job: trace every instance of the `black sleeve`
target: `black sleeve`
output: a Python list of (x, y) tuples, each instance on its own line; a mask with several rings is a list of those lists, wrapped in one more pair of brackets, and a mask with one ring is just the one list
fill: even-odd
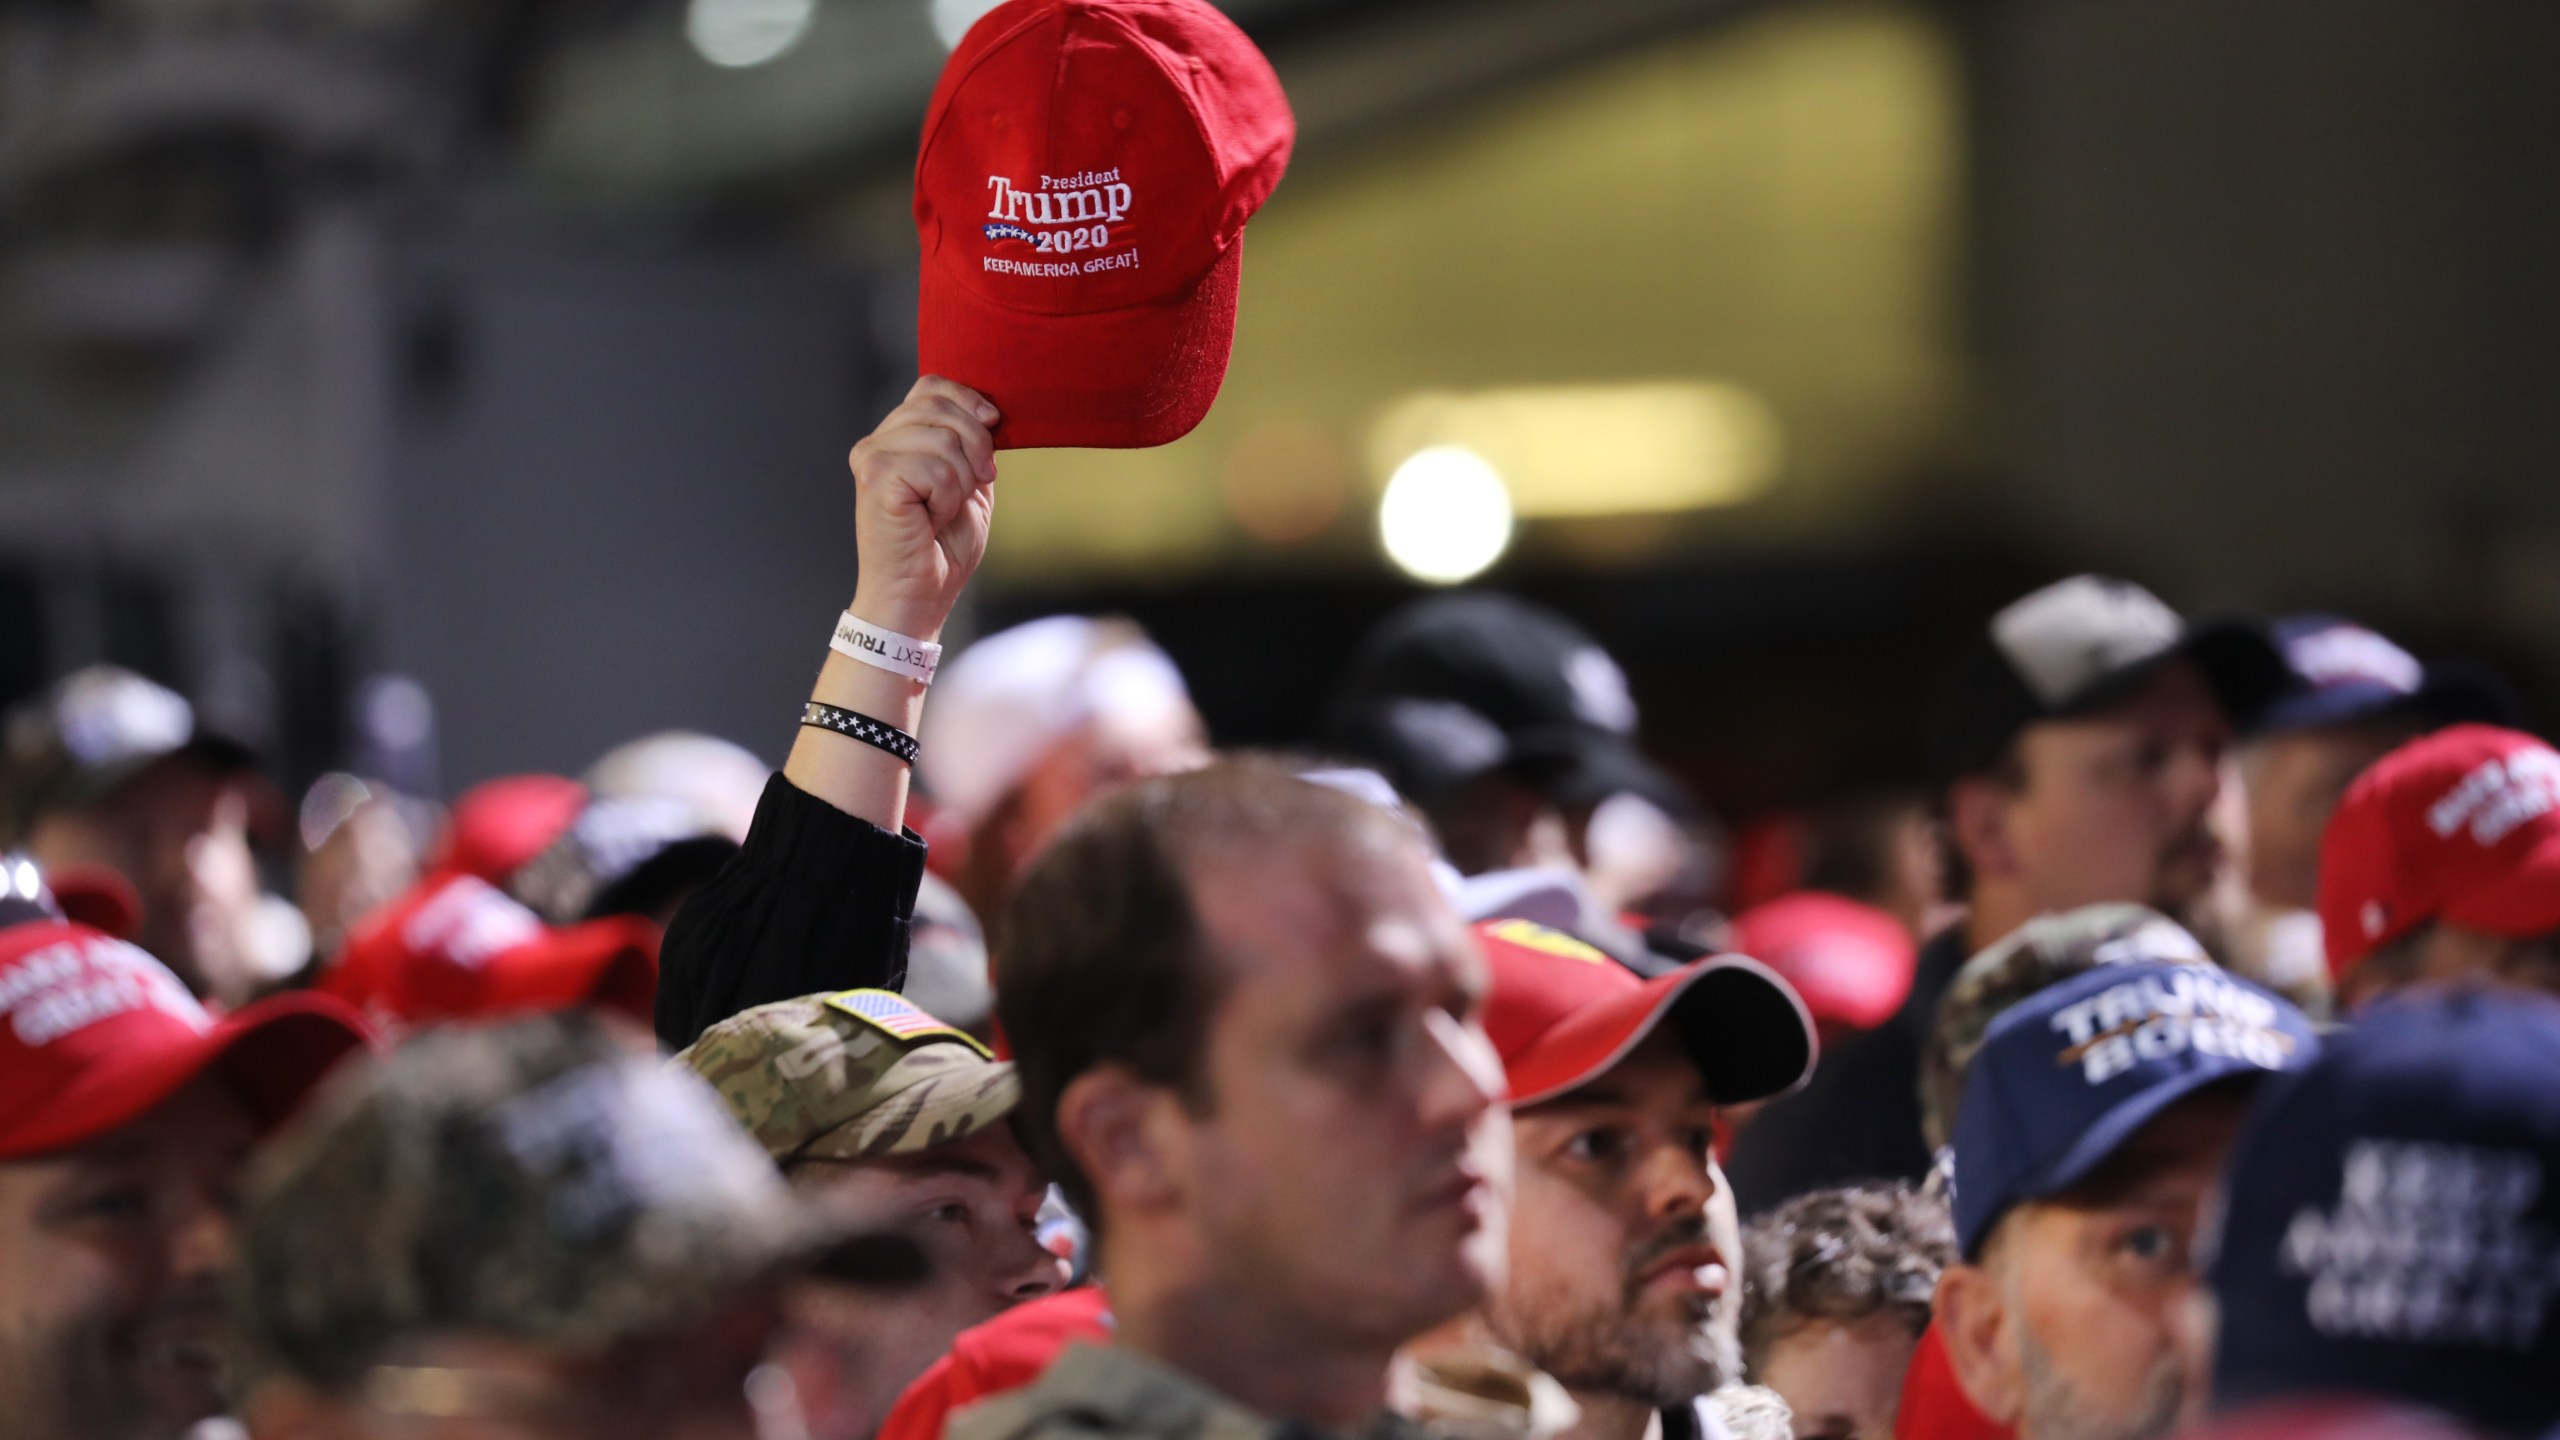
[(1969, 953), (1960, 925), (1933, 937), (1920, 951), (1911, 992), (1895, 1015), (1823, 1058), (1811, 1084), (1795, 1095), (1773, 1102), (1740, 1133), (1724, 1170), (1746, 1219), (1813, 1189), (1864, 1181), (1925, 1179), (1933, 1160), (1923, 1134), (1918, 1087), (1921, 1055), (1942, 998)]
[(777, 772), (767, 783), (743, 849), (677, 911), (662, 945), (654, 1021), (659, 1040), (671, 1051), (686, 1047), (707, 1027), (754, 1005), (815, 993), (855, 988), (899, 989), (905, 981), (910, 924), (927, 848), (913, 833), (891, 834), (802, 791)]

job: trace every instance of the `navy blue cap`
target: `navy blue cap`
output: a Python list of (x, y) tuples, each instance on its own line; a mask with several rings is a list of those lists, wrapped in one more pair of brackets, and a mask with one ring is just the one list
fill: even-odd
[(2225, 1179), (2225, 1210), (2206, 1276), (2221, 1309), (2215, 1403), (2226, 1407), (2290, 1395), (2358, 1393), (2430, 1406), (2491, 1434), (2532, 1437), (2560, 1427), (2560, 1003), (2512, 991), (2414, 992), (2376, 1002), (2307, 1069), (2261, 1092)]
[(2373, 630), (2335, 616), (2316, 614), (2290, 617), (2273, 625), (2274, 638), (2297, 683), (2258, 716), (2255, 732), (2272, 733), (2347, 723), (2391, 714), (2408, 714), (2438, 726), (2468, 721), (2513, 725), (2519, 707), (2511, 690), (2492, 669), (2457, 659), (2424, 664), (2398, 645)]
[(2235, 1077), (2299, 1068), (2318, 1052), (2319, 1042), (2310, 1021), (2289, 1001), (2207, 964), (2139, 962), (2105, 965), (2048, 987), (2011, 1007), (1992, 1023), (1970, 1065), (1953, 1132), (1954, 1214), (1961, 1254), (1974, 1260), (1998, 1219), (2019, 1202), (2051, 1198), (2082, 1182), (2164, 1109), (2205, 1087)]

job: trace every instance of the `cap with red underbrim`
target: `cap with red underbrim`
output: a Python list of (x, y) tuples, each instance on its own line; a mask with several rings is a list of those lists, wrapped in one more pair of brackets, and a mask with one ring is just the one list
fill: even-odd
[(43, 921), (0, 930), (0, 1100), (0, 1160), (42, 1154), (92, 1140), (144, 1115), (200, 1075), (214, 1072), (226, 1079), (262, 1126), (282, 1121), (333, 1065), (367, 1045), (368, 1032), (358, 1014), (332, 998), (307, 994), (278, 997), (216, 1020), (159, 961), (124, 941), (75, 923)]
[(1703, 960), (1646, 981), (1598, 950), (1568, 935), (1522, 920), (1495, 920), (1475, 927), (1493, 976), (1484, 1014), (1485, 1027), (1503, 1061), (1514, 1107), (1535, 1104), (1586, 1084), (1616, 1065), (1667, 1018), (1672, 1020), (1718, 1105), (1762, 1100), (1788, 1092), (1809, 1078), (1817, 1052), (1812, 1023), (1799, 998), (1780, 977), (1746, 956), (1722, 956)]

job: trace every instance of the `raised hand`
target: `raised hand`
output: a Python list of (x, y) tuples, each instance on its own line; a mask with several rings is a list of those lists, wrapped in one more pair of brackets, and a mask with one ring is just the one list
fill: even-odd
[(851, 611), (865, 621), (919, 639), (934, 640), (986, 550), (997, 470), (990, 427), (999, 419), (997, 408), (968, 387), (931, 375), (919, 378), (904, 401), (853, 449), (848, 460), (855, 480), (858, 580)]

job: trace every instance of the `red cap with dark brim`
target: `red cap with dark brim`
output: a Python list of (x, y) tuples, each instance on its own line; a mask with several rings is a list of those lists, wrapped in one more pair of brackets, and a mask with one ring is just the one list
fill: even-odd
[(92, 1140), (142, 1116), (202, 1074), (222, 1075), (263, 1126), (288, 1116), (333, 1065), (368, 1045), (366, 1024), (351, 1008), (326, 996), (300, 993), (265, 1001), (220, 1019), (212, 1018), (161, 963), (126, 942), (74, 922), (37, 922), (0, 930), (0, 1007), (10, 1022), (0, 1026), (0, 1160), (42, 1154)]
[(350, 938), (337, 965), (322, 978), (323, 988), (391, 1024), (408, 1027), (554, 1011), (592, 1004), (648, 1021), (654, 1004), (658, 931), (652, 923), (635, 917), (611, 917), (558, 928), (547, 926), (531, 910), (476, 876), (456, 873), (433, 877), (367, 919)]
[(1674, 1021), (1716, 1104), (1734, 1104), (1770, 1098), (1793, 1090), (1809, 1078), (1817, 1051), (1813, 1026), (1801, 1001), (1780, 977), (1746, 956), (1722, 956), (1696, 962), (1647, 981), (1596, 949), (1559, 931), (1511, 918), (1475, 926), (1492, 974), (1483, 1023), (1505, 1065), (1512, 1106), (1528, 1106), (1580, 1087), (1614, 1067), (1668, 1017)]
[(1206, 0), (1010, 0), (979, 19), (947, 62), (928, 110), (916, 174), (914, 213), (922, 253), (918, 340), (919, 368), (979, 390), (1003, 412), (993, 435), (998, 448), (1156, 446), (1189, 432), (1214, 402), (1231, 353), (1245, 224), (1279, 183), (1294, 142), (1294, 122), (1272, 67), (1237, 27)]
[(458, 872), (472, 875), (504, 888), (519, 869), (550, 846), (570, 827), (588, 801), (587, 787), (571, 778), (546, 774), (527, 774), (497, 778), (473, 787), (455, 801), (427, 867), (431, 873)]
[(2523, 939), (2560, 930), (2560, 752), (2530, 734), (2488, 725), (2464, 723), (2412, 740), (2368, 768), (2344, 794), (2323, 836), (2319, 912), (2332, 975), (2342, 977), (2366, 956), (2431, 920)]

